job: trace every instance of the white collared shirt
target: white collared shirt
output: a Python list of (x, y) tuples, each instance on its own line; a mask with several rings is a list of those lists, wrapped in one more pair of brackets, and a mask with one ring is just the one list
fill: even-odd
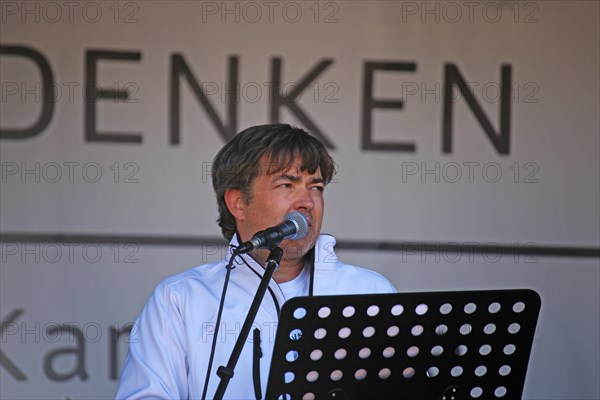
[[(157, 286), (135, 323), (130, 338), (129, 352), (122, 373), (116, 397), (120, 399), (174, 399), (201, 398), (223, 284), (229, 255), (224, 260), (194, 268), (166, 279)], [(248, 255), (241, 260), (236, 259), (228, 287), (209, 384), (207, 398), (212, 398), (220, 381), (216, 373), (219, 366), (226, 365), (259, 283), (264, 270)], [(341, 263), (333, 251), (335, 239), (328, 235), (320, 235), (315, 247), (314, 275), (314, 295), (395, 293), (396, 289), (377, 272)], [(263, 395), (266, 387), (278, 320), (278, 313), (285, 300), (308, 292), (309, 272), (306, 266), (300, 275), (290, 282), (279, 285), (272, 279), (252, 327), (260, 328), (262, 357), (260, 361), (260, 376)], [(252, 334), (246, 342), (224, 397), (228, 399), (254, 399), (252, 372)], [(230, 244), (237, 247), (237, 242), (234, 238)]]

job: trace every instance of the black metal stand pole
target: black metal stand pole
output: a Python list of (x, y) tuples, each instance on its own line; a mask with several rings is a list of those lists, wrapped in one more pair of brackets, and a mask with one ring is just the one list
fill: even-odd
[(265, 271), (262, 278), (238, 338), (233, 349), (226, 367), (222, 366), (218, 367), (217, 374), (221, 380), (214, 397), (215, 400), (221, 400), (223, 397), (229, 382), (234, 374), (234, 370), (257, 313), (265, 294), (274, 271), (278, 268), (280, 262), (283, 255), (283, 250), (276, 246), (271, 250), (265, 267)]

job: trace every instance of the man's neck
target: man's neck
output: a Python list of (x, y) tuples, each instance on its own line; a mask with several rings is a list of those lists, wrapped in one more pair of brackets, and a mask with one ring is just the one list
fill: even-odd
[[(282, 259), (278, 268), (273, 274), (273, 279), (279, 284), (291, 281), (301, 273), (304, 267), (304, 258), (299, 259), (294, 259), (290, 260)], [(249, 254), (260, 266), (264, 268), (268, 255), (268, 251), (262, 251), (260, 250), (249, 253)]]
[(273, 279), (279, 284), (283, 283), (288, 282), (296, 278), (302, 271), (304, 267), (304, 259), (296, 260), (292, 263), (286, 263), (283, 259), (278, 269), (273, 273)]

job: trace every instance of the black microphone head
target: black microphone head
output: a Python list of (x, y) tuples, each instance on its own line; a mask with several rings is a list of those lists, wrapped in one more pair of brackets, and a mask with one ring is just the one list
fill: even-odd
[(284, 221), (291, 221), (296, 227), (296, 232), (292, 235), (286, 238), (288, 239), (293, 240), (303, 239), (308, 234), (308, 230), (309, 226), (306, 217), (301, 213), (297, 211), (289, 213), (285, 216)]

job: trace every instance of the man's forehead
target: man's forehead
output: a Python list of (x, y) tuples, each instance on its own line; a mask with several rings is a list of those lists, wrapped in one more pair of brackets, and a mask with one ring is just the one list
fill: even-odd
[(297, 176), (306, 174), (307, 175), (321, 176), (321, 172), (319, 166), (313, 174), (306, 169), (302, 171), (303, 160), (299, 157), (288, 163), (284, 164), (280, 162), (272, 161), (265, 157), (261, 161), (261, 174), (270, 176), (274, 177), (278, 177), (282, 175), (286, 175)]

